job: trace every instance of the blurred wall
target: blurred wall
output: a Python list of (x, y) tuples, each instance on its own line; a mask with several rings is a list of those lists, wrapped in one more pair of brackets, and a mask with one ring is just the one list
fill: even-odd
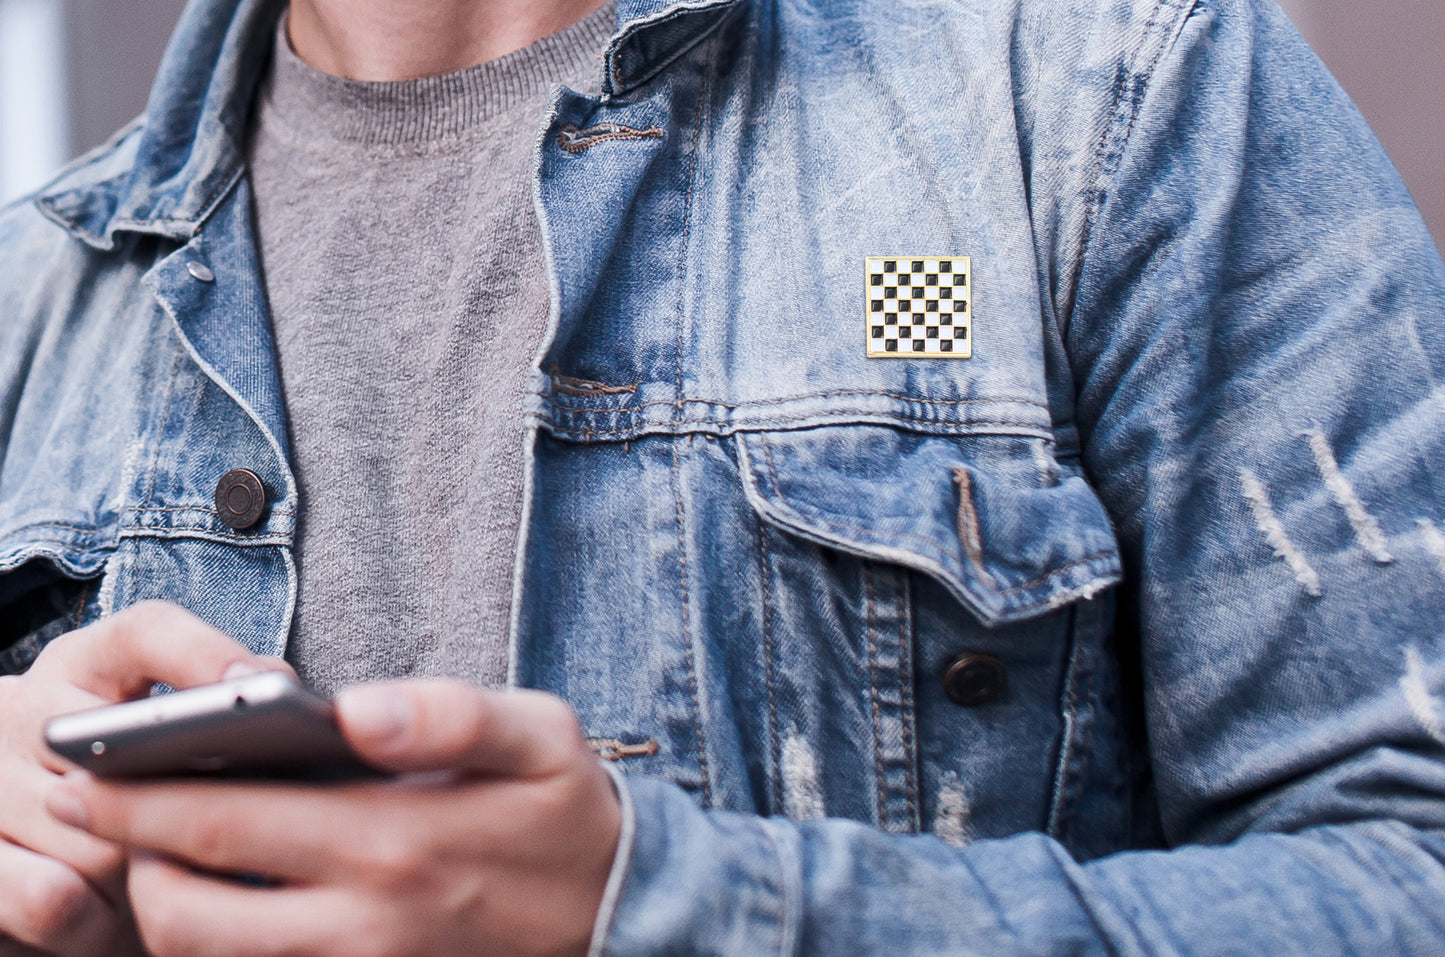
[(173, 27), (183, 7), (185, 0), (58, 0), (63, 5), (68, 59), (71, 152), (77, 154), (101, 143), (122, 124), (143, 111), (152, 80)]
[(69, 150), (63, 39), (64, 32), (62, 11), (56, 0), (0, 0), (0, 204), (45, 180), (53, 168), (63, 162)]
[(1400, 170), (1429, 223), (1437, 244), (1445, 243), (1445, 0), (1281, 0), (1281, 3), (1366, 116)]
[(143, 110), (153, 75), (185, 0), (0, 0), (0, 204), (41, 185), (62, 162), (103, 142), (115, 130)]

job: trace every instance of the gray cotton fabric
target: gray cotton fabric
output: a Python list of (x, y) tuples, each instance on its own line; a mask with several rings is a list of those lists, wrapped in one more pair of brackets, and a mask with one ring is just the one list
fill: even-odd
[(513, 54), (463, 72), (403, 82), (368, 83), (329, 77), (297, 59), (281, 31), (254, 110), (248, 157), (263, 274), (274, 327), (302, 511), (297, 543), (298, 599), (286, 656), (305, 681), (328, 693), (355, 681), (405, 676), (455, 676), (489, 686), (505, 683), (512, 577), (523, 495), (523, 386), (549, 316), (549, 292), (531, 185), (534, 154), (553, 83), (595, 93), (603, 69), (599, 57), (616, 19), (611, 4), (578, 23)]

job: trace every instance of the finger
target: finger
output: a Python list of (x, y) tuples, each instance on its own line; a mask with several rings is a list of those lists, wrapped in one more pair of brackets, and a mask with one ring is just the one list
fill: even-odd
[(339, 726), (361, 758), (381, 768), (398, 772), (452, 770), (521, 777), (542, 776), (565, 767), (587, 748), (570, 707), (554, 696), (531, 690), (489, 691), (455, 680), (392, 682), (353, 686), (342, 691), (336, 701)]
[[(9, 676), (0, 680), (0, 753), (12, 757), (26, 756), (28, 764), (39, 765), (59, 775), (72, 764), (46, 747), (41, 729), (45, 720), (55, 715), (82, 710), (106, 704), (106, 700), (75, 687), (67, 682), (41, 679), (27, 677)], [(8, 778), (10, 771), (8, 767), (0, 771), (0, 779)]]
[(123, 873), (124, 854), (116, 845), (61, 823), (44, 809), (48, 794), (62, 781), (58, 776), (32, 766), (8, 766), (5, 778), (7, 785), (7, 812), (0, 827), (0, 838), (44, 856), (60, 860), (77, 871), (89, 881), (113, 904), (124, 899)]
[(344, 844), (368, 832), (385, 801), (386, 783), (343, 787), (200, 783), (110, 784), (82, 771), (70, 772), (45, 805), (60, 821), (127, 848), (157, 853), (218, 873), (255, 873), (298, 882), (317, 882), (345, 873)]
[(0, 932), (18, 943), (61, 957), (86, 957), (106, 953), (122, 921), (115, 908), (103, 899), (78, 872), (58, 861), (5, 842), (0, 842)]
[(48, 676), (58, 672), (66, 681), (111, 701), (143, 696), (155, 683), (166, 683), (178, 688), (218, 682), (232, 665), (248, 666), (255, 670), (290, 670), (282, 661), (254, 656), (247, 648), (187, 611), (170, 603), (144, 602), (91, 626), (65, 635), (51, 644), (32, 668), (32, 672)]
[(130, 894), (142, 940), (153, 957), (267, 957), (284, 954), (348, 953), (346, 941), (375, 924), (372, 915), (361, 913), (353, 900), (326, 888), (256, 888), (200, 875), (158, 858), (136, 856), (130, 865)]

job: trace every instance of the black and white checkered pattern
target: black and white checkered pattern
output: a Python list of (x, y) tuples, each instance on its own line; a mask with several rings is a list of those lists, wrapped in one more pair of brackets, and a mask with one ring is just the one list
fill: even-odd
[(890, 358), (967, 358), (971, 356), (970, 261), (967, 257), (944, 258), (868, 257), (867, 262), (868, 356)]

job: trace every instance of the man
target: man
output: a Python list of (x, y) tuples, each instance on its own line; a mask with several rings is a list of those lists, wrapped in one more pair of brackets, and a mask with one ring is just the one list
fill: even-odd
[[(1445, 267), (1376, 141), (1268, 0), (793, 5), (727, 0), (552, 4), (304, 0), (202, 0), (183, 19), (145, 120), (0, 219), (1, 569), (10, 644), (1, 688), (0, 954), (591, 953), (1437, 953), (1445, 940), (1440, 608), (1445, 589), (1439, 374)], [(446, 772), (381, 786), (107, 785), (66, 770), (37, 743), (46, 715), (284, 664), (338, 695), (340, 725), (362, 756), (397, 771)]]

